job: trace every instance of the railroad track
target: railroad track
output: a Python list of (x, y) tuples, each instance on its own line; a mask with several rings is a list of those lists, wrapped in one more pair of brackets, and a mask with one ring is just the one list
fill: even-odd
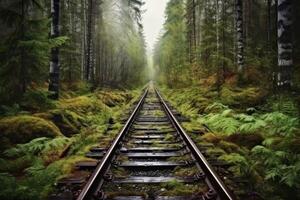
[(183, 200), (220, 200), (235, 199), (200, 151), (180, 125), (168, 106), (154, 86), (150, 85), (143, 95), (129, 118), (120, 133), (108, 149), (97, 147), (90, 150), (87, 157), (99, 160), (99, 162), (82, 162), (77, 165), (82, 170), (93, 171), (88, 180), (84, 179), (70, 179), (60, 182), (64, 185), (72, 185), (72, 191), (65, 191), (58, 199), (97, 200), (103, 199), (120, 200)]

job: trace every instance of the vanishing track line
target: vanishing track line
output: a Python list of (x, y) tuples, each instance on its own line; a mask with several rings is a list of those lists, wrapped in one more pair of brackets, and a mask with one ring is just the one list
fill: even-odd
[(198, 199), (203, 200), (225, 200), (234, 198), (223, 182), (218, 176), (204, 156), (191, 139), (185, 132), (170, 109), (154, 86), (150, 85), (141, 98), (139, 102), (119, 134), (112, 144), (109, 149), (98, 148), (92, 148), (87, 155), (87, 157), (99, 160), (99, 162), (84, 162), (77, 165), (82, 170), (94, 171), (87, 180), (68, 180), (63, 183), (77, 185), (69, 193), (69, 199), (86, 200), (98, 200), (102, 199), (121, 200), (190, 200)]

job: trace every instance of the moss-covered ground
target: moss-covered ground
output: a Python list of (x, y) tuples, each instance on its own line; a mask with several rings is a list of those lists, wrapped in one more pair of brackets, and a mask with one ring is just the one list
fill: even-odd
[[(241, 88), (224, 84), (219, 90), (206, 84), (201, 84), (177, 89), (171, 89), (164, 86), (159, 86), (163, 95), (179, 112), (190, 120), (189, 122), (183, 122), (182, 125), (187, 131), (198, 146), (205, 154), (209, 160), (216, 160), (227, 163), (225, 169), (215, 168), (228, 186), (233, 189), (240, 199), (259, 199), (300, 199), (300, 153), (299, 98), (291, 95), (272, 95), (265, 90), (254, 87), (247, 87)], [(179, 174), (187, 172), (184, 171), (178, 171)]]
[(80, 88), (75, 91), (70, 92), (66, 90), (62, 93), (60, 101), (52, 101), (47, 98), (47, 93), (42, 90), (38, 92), (36, 90), (28, 93), (20, 104), (1, 108), (0, 125), (0, 152), (1, 156), (0, 161), (0, 179), (1, 183), (0, 192), (0, 199), (20, 200), (45, 199), (54, 190), (56, 181), (73, 173), (77, 162), (93, 160), (85, 157), (85, 153), (93, 146), (107, 147), (121, 129), (121, 120), (126, 112), (140, 96), (142, 90), (129, 90), (99, 89), (91, 93), (84, 88)]

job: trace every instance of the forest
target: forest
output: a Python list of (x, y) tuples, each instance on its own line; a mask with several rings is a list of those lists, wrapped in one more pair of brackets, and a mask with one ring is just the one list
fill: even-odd
[[(143, 18), (149, 2), (159, 0), (0, 0), (0, 80), (0, 200), (75, 199), (77, 191), (67, 197), (54, 198), (62, 189), (62, 180), (71, 177), (91, 177), (87, 171), (78, 172), (78, 163), (95, 162), (95, 158), (85, 156), (93, 148), (110, 148), (123, 130), (143, 95), (144, 91), (149, 91), (149, 101), (155, 102), (152, 93), (157, 89), (173, 111), (177, 113), (179, 123), (207, 159), (220, 164), (213, 168), (236, 199), (252, 199), (281, 200), (300, 199), (300, 26), (300, 1), (292, 0), (164, 0), (156, 5), (165, 4), (164, 21), (154, 47), (149, 46)], [(187, 198), (186, 196), (206, 193), (199, 186), (170, 181), (159, 186), (159, 191), (166, 196), (182, 197), (187, 200), (200, 198)], [(140, 195), (145, 199), (161, 199), (154, 195), (157, 187), (143, 185), (134, 192), (124, 186), (126, 191), (121, 193), (129, 199)], [(175, 168), (176, 174), (186, 176), (192, 172)], [(118, 169), (113, 174), (123, 176), (128, 175), (127, 171)], [(118, 199), (114, 193), (111, 197), (96, 197), (91, 199)], [(162, 113), (154, 111), (155, 118), (164, 117)]]

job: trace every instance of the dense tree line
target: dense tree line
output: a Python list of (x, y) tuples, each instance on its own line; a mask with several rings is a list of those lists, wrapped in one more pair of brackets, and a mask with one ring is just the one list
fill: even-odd
[[(53, 92), (53, 97), (58, 97), (58, 91), (61, 86), (60, 82), (71, 84), (80, 81), (84, 81), (90, 84), (91, 88), (107, 85), (114, 86), (123, 85), (130, 85), (140, 82), (145, 64), (145, 44), (143, 34), (143, 28), (141, 24), (141, 8), (144, 2), (137, 0), (118, 0), (108, 1), (86, 0), (53, 0), (49, 1), (43, 0), (0, 0), (0, 23), (2, 27), (0, 34), (2, 38), (0, 45), (0, 67), (1, 85), (0, 89), (1, 103), (10, 103), (21, 99), (24, 93), (30, 88), (37, 85), (43, 85), (49, 80), (49, 90)], [(49, 73), (49, 60), (50, 62), (50, 76)]]
[[(182, 78), (175, 78), (185, 83), (197, 82), (203, 78), (214, 75), (218, 86), (222, 85), (228, 78), (235, 76), (240, 85), (247, 84), (259, 84), (270, 88), (279, 89), (287, 89), (298, 86), (299, 68), (299, 36), (299, 27), (295, 26), (300, 20), (299, 13), (300, 3), (296, 1), (284, 0), (268, 0), (264, 1), (250, 0), (216, 0), (212, 1), (202, 0), (188, 0), (184, 1), (174, 0), (170, 0), (167, 6), (166, 14), (167, 18), (164, 28), (164, 32), (161, 36), (155, 48), (154, 60), (161, 73), (162, 77), (167, 77), (176, 74)], [(173, 83), (172, 78), (167, 78), (169, 84)], [(177, 43), (173, 42), (176, 37)]]

